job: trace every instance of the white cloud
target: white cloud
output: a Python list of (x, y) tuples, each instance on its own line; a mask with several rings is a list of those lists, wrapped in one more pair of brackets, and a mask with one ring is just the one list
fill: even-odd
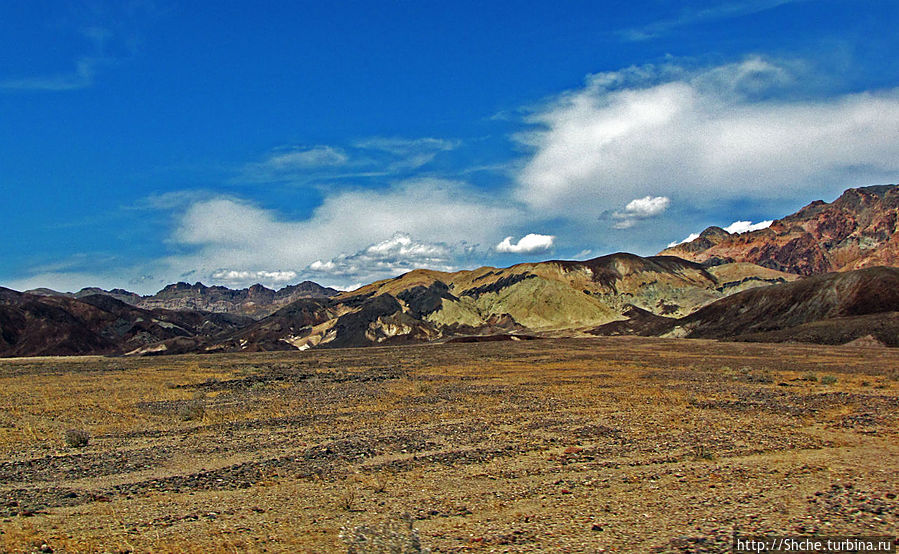
[(325, 262), (321, 260), (316, 260), (309, 265), (308, 269), (315, 272), (332, 273), (336, 273), (337, 268), (337, 264), (333, 261), (329, 261)]
[(822, 100), (776, 100), (769, 94), (802, 80), (801, 66), (752, 57), (741, 62), (694, 72), (675, 65), (646, 66), (592, 76), (585, 87), (562, 95), (530, 117), (537, 129), (518, 138), (534, 150), (518, 177), (516, 196), (534, 210), (547, 215), (590, 221), (613, 205), (623, 205), (649, 188), (686, 201), (701, 209), (719, 205), (723, 200), (741, 198), (794, 200), (818, 194), (824, 187), (836, 191), (854, 183), (887, 182), (899, 171), (899, 89), (846, 95)]
[(628, 203), (623, 211), (613, 213), (612, 217), (619, 220), (614, 226), (617, 229), (624, 229), (632, 227), (640, 220), (655, 217), (662, 214), (670, 206), (670, 199), (662, 196), (654, 197), (647, 195), (647, 196), (633, 200)]
[(311, 147), (301, 147), (281, 148), (270, 154), (262, 161), (246, 164), (236, 179), (239, 182), (249, 182), (253, 183), (264, 182), (293, 181), (305, 179), (313, 176), (320, 175), (322, 171), (332, 171), (336, 168), (345, 166), (350, 163), (350, 156), (341, 148), (325, 145), (318, 145)]
[(741, 233), (759, 230), (767, 228), (773, 223), (773, 220), (768, 220), (757, 223), (753, 223), (750, 221), (736, 221), (723, 229), (731, 234), (736, 233)]
[[(83, 89), (93, 86), (99, 73), (128, 61), (139, 49), (141, 42), (141, 28), (158, 13), (152, 2), (121, 3), (105, 4), (102, 9), (84, 7), (70, 10), (69, 17), (62, 17), (60, 23), (45, 27), (52, 30), (52, 36), (35, 38), (35, 42), (62, 56), (71, 56), (69, 70), (45, 74), (10, 77), (0, 80), (0, 91), (38, 91), (57, 92)], [(65, 43), (65, 48), (48, 41), (64, 38), (74, 41)], [(35, 28), (33, 34), (37, 35), (42, 31)], [(74, 45), (70, 52), (69, 45)]]
[(283, 283), (295, 280), (299, 275), (294, 271), (272, 271), (258, 270), (254, 271), (221, 269), (212, 273), (211, 277), (217, 280), (243, 283), (248, 281), (271, 282)]
[(361, 275), (385, 277), (418, 268), (436, 269), (443, 271), (452, 271), (456, 268), (452, 263), (455, 253), (453, 248), (445, 244), (416, 241), (409, 234), (397, 232), (390, 238), (371, 245), (351, 255), (343, 254), (327, 261), (317, 260), (306, 267), (309, 272), (334, 276), (352, 277)]
[(320, 183), (366, 178), (405, 175), (430, 163), (442, 152), (453, 150), (459, 146), (460, 141), (427, 137), (410, 139), (402, 138), (371, 137), (346, 146), (318, 145), (310, 147), (282, 147), (271, 153), (262, 160), (245, 165), (232, 181), (240, 183), (290, 182), (296, 184), (322, 185)]
[(660, 196), (658, 197), (646, 196), (646, 197), (635, 199), (628, 203), (625, 208), (624, 213), (629, 216), (640, 217), (651, 217), (659, 215), (667, 209), (670, 204), (670, 198)]
[(72, 72), (41, 76), (9, 79), (0, 82), (0, 90), (65, 91), (87, 88), (93, 84), (98, 67), (111, 64), (111, 60), (96, 56), (86, 56), (78, 59)]
[(700, 233), (690, 233), (687, 237), (679, 241), (674, 241), (668, 244), (666, 247), (671, 248), (680, 244), (688, 243), (700, 237)]
[(648, 40), (667, 33), (678, 28), (698, 23), (703, 23), (734, 18), (769, 10), (787, 4), (806, 0), (736, 0), (732, 1), (715, 3), (712, 7), (700, 9), (685, 9), (675, 17), (659, 20), (644, 26), (623, 30), (618, 33), (622, 38), (632, 41)]
[(342, 165), (348, 161), (348, 155), (340, 149), (329, 146), (317, 146), (307, 149), (298, 149), (286, 152), (274, 154), (261, 164), (275, 170), (285, 170), (301, 168)]
[(573, 259), (577, 260), (581, 260), (586, 259), (593, 253), (592, 249), (584, 249), (579, 252), (573, 256)]
[(524, 236), (515, 244), (512, 243), (513, 236), (508, 236), (501, 241), (495, 248), (496, 252), (506, 253), (523, 254), (547, 251), (553, 247), (555, 237), (551, 235), (544, 235), (531, 233)]
[[(772, 224), (774, 220), (767, 220), (756, 223), (752, 223), (751, 221), (735, 221), (722, 229), (731, 234), (735, 234), (759, 230), (767, 228)], [(691, 242), (699, 237), (700, 233), (690, 233), (687, 237), (680, 241), (675, 241), (668, 244), (667, 247), (670, 248), (682, 244)]]
[(388, 170), (393, 171), (418, 168), (432, 161), (439, 153), (452, 150), (459, 146), (460, 141), (427, 137), (414, 139), (381, 137), (372, 137), (355, 143), (355, 147), (365, 150), (374, 150), (384, 152), (395, 158), (389, 165)]
[(366, 281), (411, 268), (415, 264), (445, 269), (456, 265), (456, 258), (469, 255), (471, 246), (496, 241), (497, 229), (508, 226), (521, 217), (521, 212), (506, 201), (485, 195), (463, 183), (436, 179), (420, 179), (401, 182), (383, 190), (344, 190), (329, 194), (308, 219), (292, 220), (272, 211), (230, 196), (196, 201), (180, 214), (171, 242), (186, 252), (164, 259), (168, 274), (177, 275), (185, 271), (197, 270), (198, 278), (207, 279), (222, 268), (232, 271), (256, 271), (261, 267), (276, 267), (286, 271), (339, 274), (357, 281)]
[(346, 285), (324, 285), (329, 287), (342, 292), (353, 291), (362, 287), (366, 283), (359, 282)]

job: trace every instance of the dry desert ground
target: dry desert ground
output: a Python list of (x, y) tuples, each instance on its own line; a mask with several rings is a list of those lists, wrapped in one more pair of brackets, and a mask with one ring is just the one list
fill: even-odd
[(469, 343), (318, 351), (137, 358), (48, 358), (0, 360), (0, 550), (14, 552), (344, 552), (363, 535), (388, 540), (388, 527), (405, 541), (416, 531), (423, 547), (440, 552), (730, 552), (733, 533), (895, 535), (899, 526), (899, 349), (628, 338), (601, 338)]

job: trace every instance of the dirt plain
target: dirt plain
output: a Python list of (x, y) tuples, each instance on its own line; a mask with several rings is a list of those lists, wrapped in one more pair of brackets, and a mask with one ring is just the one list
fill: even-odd
[[(346, 552), (340, 529), (393, 521), (408, 513), (423, 545), (435, 552), (730, 552), (733, 533), (896, 535), (899, 524), (899, 350), (622, 337), (474, 343), (316, 351), (139, 358), (49, 358), (0, 360), (0, 550), (12, 552)], [(87, 446), (68, 446), (63, 436), (71, 428), (89, 433)]]

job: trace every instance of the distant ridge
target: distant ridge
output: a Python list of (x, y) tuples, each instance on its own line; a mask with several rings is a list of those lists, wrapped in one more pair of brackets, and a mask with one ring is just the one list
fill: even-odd
[(86, 296), (98, 294), (112, 297), (129, 304), (146, 309), (195, 310), (257, 317), (265, 317), (281, 307), (301, 298), (328, 298), (335, 295), (340, 291), (309, 281), (305, 281), (295, 285), (290, 285), (276, 291), (257, 284), (245, 289), (231, 289), (221, 286), (206, 286), (199, 282), (192, 285), (182, 282), (168, 285), (154, 295), (143, 296), (121, 289), (105, 290), (94, 287), (88, 287), (74, 293), (63, 293), (44, 288), (30, 290), (26, 293), (43, 296), (58, 296), (78, 299)]

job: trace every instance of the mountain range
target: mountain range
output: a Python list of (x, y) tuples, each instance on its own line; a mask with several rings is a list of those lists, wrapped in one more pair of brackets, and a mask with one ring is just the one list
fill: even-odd
[(105, 290), (93, 287), (83, 289), (74, 293), (64, 293), (45, 288), (24, 291), (32, 295), (63, 297), (78, 299), (98, 294), (112, 297), (131, 305), (147, 309), (192, 310), (250, 316), (256, 318), (267, 316), (281, 307), (301, 298), (328, 298), (337, 294), (337, 290), (319, 285), (310, 281), (305, 281), (295, 285), (291, 285), (276, 291), (257, 284), (248, 288), (235, 290), (220, 286), (206, 286), (198, 282), (193, 285), (183, 282), (168, 285), (154, 295), (144, 296), (121, 289)]
[(39, 289), (22, 293), (0, 288), (0, 356), (127, 354), (137, 355), (278, 350), (366, 346), (450, 340), (487, 340), (561, 336), (616, 335), (628, 334), (734, 340), (786, 341), (791, 340), (837, 344), (854, 341), (899, 346), (899, 268), (899, 255), (896, 231), (899, 218), (899, 185), (851, 188), (832, 203), (815, 202), (761, 230), (736, 234), (712, 226), (694, 239), (647, 258), (622, 252), (583, 261), (556, 260), (519, 264), (506, 268), (487, 267), (450, 273), (421, 269), (343, 293), (308, 281), (276, 291), (258, 285), (242, 290), (183, 283), (171, 284), (153, 296), (142, 296), (119, 289), (107, 291), (90, 288), (72, 294)]

